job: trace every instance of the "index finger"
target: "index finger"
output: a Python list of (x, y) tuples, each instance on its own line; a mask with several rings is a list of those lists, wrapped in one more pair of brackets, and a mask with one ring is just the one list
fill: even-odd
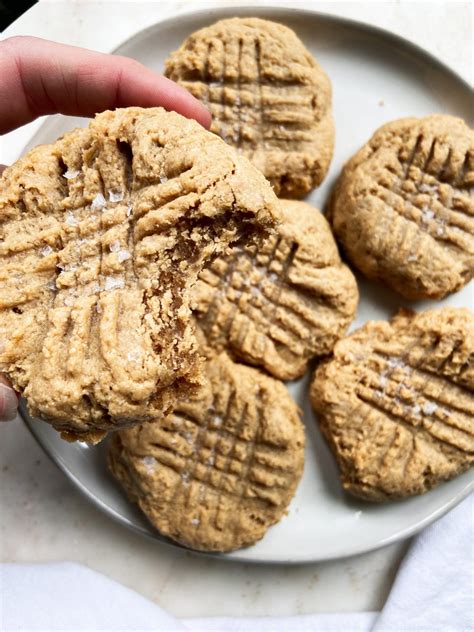
[(42, 115), (56, 113), (79, 116), (92, 116), (101, 111), (118, 107), (137, 106), (146, 107), (161, 106), (169, 110), (174, 110), (189, 118), (194, 118), (205, 127), (209, 127), (211, 119), (210, 114), (204, 106), (183, 88), (165, 77), (154, 72), (130, 58), (104, 54), (76, 47), (64, 45), (32, 37), (13, 37), (0, 42), (0, 134), (8, 132)]

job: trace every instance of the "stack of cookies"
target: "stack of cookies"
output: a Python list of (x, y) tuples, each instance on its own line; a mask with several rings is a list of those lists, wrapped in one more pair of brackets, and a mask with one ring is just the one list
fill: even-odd
[(111, 430), (108, 458), (113, 475), (161, 533), (186, 546), (200, 550), (227, 551), (257, 542), (285, 513), (303, 472), (305, 438), (299, 410), (282, 381), (299, 378), (316, 364), (309, 394), (322, 430), (338, 462), (343, 488), (355, 495), (374, 502), (421, 493), (469, 468), (474, 459), (474, 316), (468, 309), (444, 308), (417, 314), (403, 309), (391, 322), (371, 322), (345, 338), (359, 299), (356, 278), (339, 254), (336, 238), (348, 262), (369, 278), (386, 284), (408, 299), (441, 298), (463, 287), (474, 275), (474, 134), (461, 120), (443, 115), (397, 121), (382, 127), (345, 166), (328, 204), (327, 217), (301, 199), (324, 180), (333, 154), (334, 134), (330, 80), (295, 34), (285, 26), (258, 19), (226, 19), (191, 35), (166, 63), (166, 73), (207, 105), (214, 117), (210, 132), (172, 112), (133, 108), (100, 114), (87, 128), (73, 131), (51, 145), (36, 148), (5, 172), (0, 191), (1, 367), (27, 399), (31, 413), (51, 423), (65, 439), (97, 442)]

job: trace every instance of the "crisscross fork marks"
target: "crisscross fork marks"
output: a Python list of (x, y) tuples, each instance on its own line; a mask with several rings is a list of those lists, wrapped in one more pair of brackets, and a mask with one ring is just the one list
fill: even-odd
[[(430, 431), (432, 427), (426, 427), (426, 420), (432, 418), (434, 423), (441, 424), (450, 428), (456, 433), (461, 433), (474, 439), (474, 427), (470, 433), (469, 427), (464, 424), (449, 423), (450, 419), (448, 407), (467, 421), (472, 415), (472, 411), (455, 402), (445, 402), (442, 394), (448, 389), (450, 384), (456, 388), (464, 388), (453, 382), (446, 376), (429, 372), (420, 367), (429, 353), (421, 358), (417, 366), (411, 365), (408, 360), (411, 350), (407, 350), (402, 357), (393, 358), (378, 351), (373, 351), (373, 357), (386, 362), (385, 367), (379, 376), (375, 370), (367, 368), (367, 375), (370, 379), (367, 385), (359, 384), (356, 390), (357, 397), (391, 417), (395, 417), (406, 427), (426, 438), (448, 444), (457, 449), (464, 449), (454, 439), (454, 443), (443, 441), (438, 434), (434, 434)], [(436, 396), (427, 393), (426, 388), (430, 379), (442, 380), (444, 385), (440, 393)], [(394, 374), (400, 368), (407, 376), (407, 385), (395, 378)], [(390, 381), (397, 385), (394, 394), (389, 394), (385, 391)], [(415, 375), (423, 376), (424, 380), (420, 389), (412, 384), (416, 381)], [(410, 393), (409, 400), (403, 391)], [(379, 379), (378, 388), (374, 379)], [(415, 405), (410, 404), (411, 400), (416, 401)], [(414, 343), (413, 349), (418, 345)]]

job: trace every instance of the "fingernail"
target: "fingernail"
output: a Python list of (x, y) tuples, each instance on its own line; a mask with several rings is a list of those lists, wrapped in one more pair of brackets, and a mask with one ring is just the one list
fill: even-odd
[(18, 405), (18, 400), (16, 395), (12, 388), (0, 383), (0, 421), (10, 421), (15, 419), (17, 413)]

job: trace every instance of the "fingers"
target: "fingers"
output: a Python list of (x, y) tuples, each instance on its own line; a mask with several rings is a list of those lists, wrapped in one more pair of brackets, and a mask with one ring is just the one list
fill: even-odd
[(0, 422), (13, 420), (16, 416), (18, 407), (18, 398), (8, 381), (4, 376), (0, 375)]
[(135, 105), (143, 107), (162, 106), (169, 110), (174, 110), (209, 127), (211, 118), (207, 109), (183, 88), (164, 77), (155, 73), (130, 58), (99, 53), (76, 47), (63, 45), (32, 37), (14, 37), (0, 42), (0, 134), (5, 133), (44, 114), (59, 113), (78, 116), (91, 116), (103, 110)]

